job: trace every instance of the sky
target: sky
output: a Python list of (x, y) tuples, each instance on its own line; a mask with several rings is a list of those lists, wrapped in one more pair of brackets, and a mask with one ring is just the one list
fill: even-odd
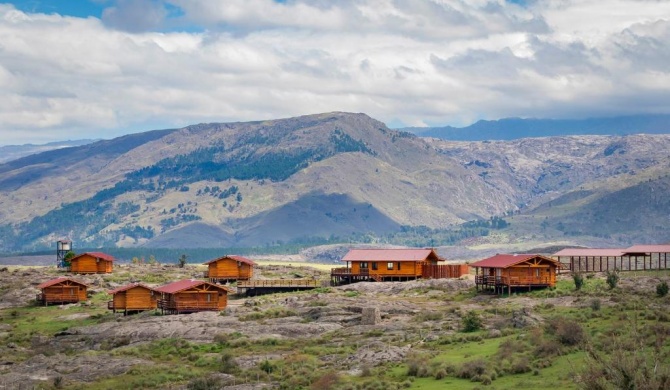
[(0, 145), (48, 142), (67, 139), (106, 138), (155, 129), (176, 128), (198, 123), (264, 120), (335, 111), (362, 112), (393, 127), (414, 126), (466, 126), (479, 120), (510, 117), (581, 118), (670, 112), (670, 1), (634, 0), (290, 0), (232, 0), (218, 1), (172, 0), (26, 0), (0, 4)]

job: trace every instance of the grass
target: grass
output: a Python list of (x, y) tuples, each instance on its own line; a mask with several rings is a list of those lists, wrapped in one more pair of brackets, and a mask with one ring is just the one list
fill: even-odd
[[(362, 330), (346, 325), (339, 329), (313, 337), (290, 338), (247, 334), (245, 328), (257, 324), (244, 322), (237, 327), (222, 329), (209, 342), (194, 342), (176, 338), (163, 339), (134, 344), (120, 337), (104, 341), (97, 351), (67, 351), (67, 354), (92, 353), (119, 358), (128, 357), (144, 359), (147, 363), (135, 366), (126, 373), (84, 384), (66, 381), (65, 388), (83, 389), (183, 387), (194, 380), (205, 381), (216, 373), (225, 372), (235, 375), (237, 383), (272, 382), (283, 388), (314, 388), (314, 384), (339, 390), (368, 389), (457, 389), (488, 388), (496, 389), (577, 388), (573, 376), (585, 367), (585, 344), (604, 352), (611, 347), (611, 340), (617, 336), (628, 343), (633, 334), (643, 336), (642, 352), (648, 354), (658, 344), (664, 353), (670, 353), (670, 345), (664, 335), (670, 336), (670, 315), (666, 314), (670, 297), (656, 297), (655, 282), (648, 292), (608, 290), (603, 278), (587, 278), (581, 291), (576, 292), (572, 279), (560, 280), (555, 289), (518, 293), (511, 297), (477, 297), (473, 289), (443, 293), (438, 301), (427, 296), (428, 289), (392, 296), (370, 293), (346, 292), (330, 288), (314, 291), (276, 294), (255, 298), (256, 306), (239, 308), (232, 314), (242, 321), (259, 321), (262, 325), (266, 320), (298, 315), (305, 316), (306, 311), (328, 306), (341, 297), (372, 299), (393, 307), (400, 301), (416, 310), (402, 314), (390, 312), (384, 323), (402, 325), (397, 328), (376, 327)], [(106, 310), (107, 293), (101, 292), (92, 296), (89, 305), (33, 307), (0, 310), (0, 322), (10, 324), (12, 328), (3, 343), (12, 342), (28, 349), (35, 335), (52, 336), (56, 333), (76, 327), (110, 321), (116, 318)], [(407, 355), (399, 361), (385, 361), (378, 365), (365, 363), (352, 358), (412, 345)], [(524, 307), (545, 321), (535, 328), (517, 329), (510, 327), (512, 312)], [(468, 333), (459, 331), (463, 314), (474, 310), (483, 318), (486, 329)], [(576, 323), (583, 331), (584, 344), (563, 342), (565, 325)], [(282, 304), (289, 297), (296, 297), (305, 307), (288, 308)], [(32, 352), (16, 353), (11, 360), (16, 363), (29, 358)], [(481, 363), (482, 371), (472, 382), (468, 372)], [(88, 313), (88, 318), (67, 320), (65, 315)], [(640, 275), (622, 274), (623, 280), (629, 283)], [(362, 369), (362, 375), (348, 374), (351, 369)], [(566, 300), (546, 300), (552, 297), (567, 297)], [(489, 329), (494, 327), (501, 332), (492, 335)], [(661, 363), (668, 365), (668, 354)], [(316, 293), (321, 294), (318, 299), (310, 297)], [(238, 365), (236, 359), (248, 362)]]

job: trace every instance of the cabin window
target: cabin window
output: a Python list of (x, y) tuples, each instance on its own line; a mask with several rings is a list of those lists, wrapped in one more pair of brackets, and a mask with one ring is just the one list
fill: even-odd
[(539, 277), (540, 275), (540, 269), (538, 268), (534, 271), (536, 271), (535, 273), (536, 275), (534, 276)]
[(360, 264), (360, 268), (363, 269), (368, 269), (368, 263), (366, 262), (361, 262)]
[(394, 268), (394, 263), (392, 262), (388, 262), (387, 265), (387, 270), (393, 270)]
[(401, 268), (401, 262), (398, 262), (397, 265), (397, 270), (400, 270)]
[(378, 270), (378, 266), (377, 262), (373, 262), (371, 263), (372, 267), (372, 270)]
[(211, 294), (206, 294), (207, 300), (207, 302), (211, 302)]

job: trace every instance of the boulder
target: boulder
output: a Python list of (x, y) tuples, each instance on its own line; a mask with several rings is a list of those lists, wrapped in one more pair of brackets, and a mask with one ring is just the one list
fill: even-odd
[(362, 309), (361, 324), (364, 325), (375, 325), (381, 322), (381, 316), (380, 311), (378, 307), (368, 307)]

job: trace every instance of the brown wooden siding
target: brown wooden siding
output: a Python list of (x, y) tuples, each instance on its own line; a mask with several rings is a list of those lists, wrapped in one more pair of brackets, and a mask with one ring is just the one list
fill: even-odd
[(241, 262), (238, 267), (238, 261), (228, 258), (224, 258), (209, 264), (207, 277), (211, 279), (223, 279), (246, 280), (253, 278), (253, 268), (251, 265)]
[(156, 293), (152, 294), (151, 290), (138, 286), (139, 287), (134, 287), (127, 290), (116, 293), (113, 297), (113, 305), (112, 309), (117, 310), (149, 310), (157, 308), (157, 300)]
[[(423, 262), (406, 261), (396, 262), (383, 262), (379, 261), (375, 262), (367, 262), (367, 268), (361, 268), (361, 262), (356, 262), (352, 261), (351, 266), (351, 274), (363, 274), (367, 272), (369, 274), (374, 274), (382, 276), (411, 276), (420, 277), (422, 274), (422, 270)], [(393, 270), (388, 268), (389, 263), (393, 265)], [(376, 264), (376, 270), (374, 265), (372, 264)]]
[(88, 255), (82, 255), (82, 256), (71, 260), (70, 271), (74, 273), (112, 273), (112, 262), (100, 259), (98, 262), (95, 257)]
[(43, 289), (42, 291), (40, 300), (46, 303), (55, 303), (78, 302), (87, 300), (87, 290), (85, 286), (75, 285), (54, 285)]
[(212, 310), (219, 311), (225, 309), (227, 305), (227, 292), (214, 289), (210, 289), (206, 287), (205, 289), (195, 288), (172, 294), (163, 293), (161, 299), (157, 305), (162, 309), (178, 313), (181, 312), (207, 311)]

